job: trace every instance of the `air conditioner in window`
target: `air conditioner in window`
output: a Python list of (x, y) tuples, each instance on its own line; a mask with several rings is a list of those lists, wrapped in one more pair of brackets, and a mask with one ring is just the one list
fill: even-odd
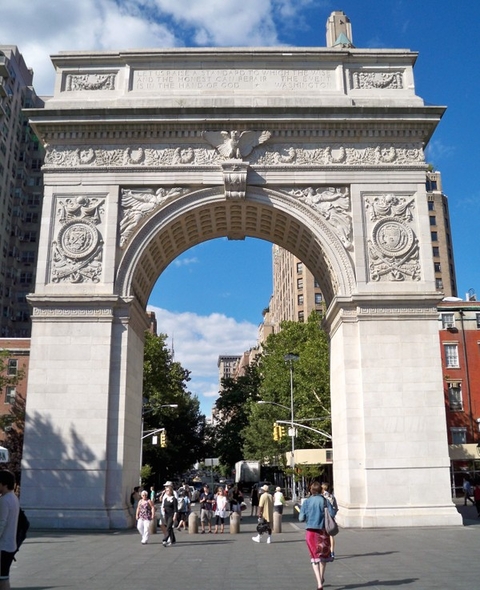
[(455, 327), (455, 326), (454, 322), (445, 322), (445, 329), (451, 329)]

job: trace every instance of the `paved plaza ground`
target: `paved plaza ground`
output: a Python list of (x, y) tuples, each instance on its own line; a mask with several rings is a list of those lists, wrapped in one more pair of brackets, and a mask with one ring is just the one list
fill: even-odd
[[(251, 538), (255, 533), (256, 519), (249, 517), (243, 518), (240, 534), (198, 534), (178, 533), (176, 546), (163, 548), (161, 534), (153, 535), (149, 544), (142, 547), (137, 530), (100, 532), (88, 531), (31, 531), (11, 571), (11, 588), (19, 590), (78, 589), (89, 590), (231, 590), (314, 590), (316, 586), (307, 551), (302, 526), (289, 514), (285, 514), (282, 533), (274, 536), (272, 545), (253, 543)], [(464, 519), (464, 527), (372, 529), (342, 529), (337, 537), (336, 560), (327, 566), (325, 587), (330, 590), (378, 589), (421, 590), (480, 589), (480, 523), (474, 507), (464, 507), (462, 500), (457, 506)]]

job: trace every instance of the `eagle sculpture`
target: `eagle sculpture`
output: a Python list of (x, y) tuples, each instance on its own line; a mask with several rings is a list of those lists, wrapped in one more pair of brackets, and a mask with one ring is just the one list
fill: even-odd
[(204, 131), (202, 134), (203, 138), (218, 151), (221, 156), (228, 159), (240, 159), (250, 154), (255, 147), (263, 143), (269, 139), (272, 134), (268, 131), (245, 131), (241, 132), (237, 131), (219, 131)]

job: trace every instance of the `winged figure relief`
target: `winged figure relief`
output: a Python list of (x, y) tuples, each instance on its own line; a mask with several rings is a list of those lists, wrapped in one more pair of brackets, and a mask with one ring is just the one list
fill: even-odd
[(267, 141), (272, 134), (268, 131), (245, 131), (241, 132), (237, 131), (219, 131), (204, 131), (201, 136), (217, 150), (219, 154), (225, 158), (230, 159), (235, 158), (240, 159), (249, 155), (255, 147)]
[(122, 247), (133, 232), (135, 228), (143, 218), (150, 215), (167, 200), (181, 195), (188, 191), (184, 188), (176, 188), (166, 189), (162, 187), (155, 191), (152, 189), (121, 189), (121, 204), (123, 211), (123, 216), (119, 224), (121, 237), (120, 244)]

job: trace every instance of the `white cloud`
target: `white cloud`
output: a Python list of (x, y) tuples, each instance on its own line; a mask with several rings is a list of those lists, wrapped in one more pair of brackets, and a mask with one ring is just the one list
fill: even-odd
[(174, 260), (174, 265), (178, 267), (184, 266), (188, 266), (192, 264), (196, 264), (199, 262), (197, 257), (193, 257), (191, 258), (178, 258)]
[(313, 4), (315, 0), (228, 0), (117, 0), (52, 0), (48, 2), (33, 0), (16, 0), (2, 5), (0, 23), (0, 41), (6, 45), (17, 45), (28, 66), (34, 70), (34, 87), (39, 95), (53, 94), (54, 82), (54, 70), (49, 56), (61, 51), (84, 50), (98, 51), (190, 45), (228, 46), (268, 46), (280, 44), (278, 27), (285, 29), (302, 26), (301, 10)]
[(183, 367), (191, 372), (191, 380), (188, 385), (188, 389), (199, 397), (203, 412), (209, 416), (213, 400), (218, 396), (219, 383), (217, 362), (220, 355), (230, 354), (239, 355), (256, 344), (257, 336), (257, 326), (248, 322), (239, 322), (222, 314), (214, 313), (208, 316), (201, 316), (191, 312), (175, 313), (153, 306), (148, 306), (148, 310), (155, 312), (159, 333), (168, 334), (168, 347), (174, 346), (175, 358)]

